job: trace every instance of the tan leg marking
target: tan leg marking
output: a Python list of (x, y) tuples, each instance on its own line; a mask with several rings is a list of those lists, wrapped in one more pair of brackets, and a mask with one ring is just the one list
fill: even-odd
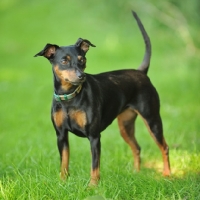
[(100, 179), (100, 171), (99, 166), (98, 168), (93, 170), (92, 168), (91, 171), (91, 179), (89, 185), (90, 187), (95, 186), (97, 186)]
[(62, 125), (64, 120), (66, 116), (66, 115), (65, 111), (64, 113), (62, 109), (58, 110), (57, 112), (53, 113), (53, 118), (56, 126), (59, 127)]
[(69, 173), (69, 168), (68, 170), (69, 162), (69, 149), (65, 148), (64, 148), (62, 152), (62, 157), (61, 168), (61, 172), (60, 176), (62, 180), (65, 180)]
[[(128, 109), (126, 110), (118, 116), (118, 123), (121, 135), (125, 141), (130, 147), (132, 151), (134, 159), (134, 167), (138, 172), (140, 169), (140, 148), (135, 138), (135, 120), (137, 116), (137, 114), (132, 110)], [(128, 127), (129, 125), (129, 128), (126, 128), (125, 125), (126, 123)]]

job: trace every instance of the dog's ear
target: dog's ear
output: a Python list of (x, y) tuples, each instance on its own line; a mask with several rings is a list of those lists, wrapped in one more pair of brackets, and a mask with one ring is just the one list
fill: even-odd
[(35, 57), (39, 56), (43, 56), (47, 58), (48, 59), (52, 58), (55, 54), (56, 50), (60, 47), (57, 45), (51, 44), (47, 44), (42, 51), (41, 51), (34, 56)]
[(83, 52), (87, 53), (87, 51), (88, 51), (90, 46), (95, 47), (97, 47), (88, 40), (86, 39), (79, 38), (75, 44), (75, 46), (80, 48)]

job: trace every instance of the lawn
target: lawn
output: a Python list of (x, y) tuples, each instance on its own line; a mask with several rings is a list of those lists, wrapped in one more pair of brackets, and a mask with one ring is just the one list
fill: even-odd
[[(196, 200), (200, 199), (200, 94), (199, 90), (200, 82), (199, 35), (200, 30), (196, 22), (187, 17), (186, 9), (181, 8), (177, 15), (172, 12), (178, 8), (164, 1), (155, 6), (151, 1), (111, 1), (103, 0), (97, 3), (91, 0), (85, 1), (56, 1), (50, 0), (38, 1), (12, 0), (8, 1), (2, 0), (0, 4), (0, 35), (1, 39), (0, 46), (0, 138), (0, 199), (10, 200), (17, 199), (21, 200), (26, 199), (35, 200), (46, 199), (59, 200), (110, 199), (114, 200), (169, 199)], [(56, 136), (50, 120), (50, 112), (53, 87), (51, 67), (46, 59), (32, 57), (37, 53), (48, 43), (63, 45), (74, 44), (79, 37), (88, 39), (98, 47), (91, 48), (87, 55), (87, 66), (86, 71), (93, 74), (116, 69), (137, 68), (143, 58), (144, 46), (139, 30), (131, 14), (131, 8), (137, 12), (144, 24), (152, 42), (152, 57), (150, 69), (148, 74), (160, 95), (161, 107), (161, 114), (163, 121), (165, 137), (170, 147), (170, 156), (172, 175), (167, 178), (162, 176), (162, 158), (158, 149), (140, 118), (137, 119), (136, 135), (139, 143), (142, 148), (142, 164), (140, 173), (133, 172), (133, 160), (130, 149), (121, 138), (115, 121), (102, 134), (101, 179), (98, 187), (89, 190), (87, 186), (89, 181), (91, 160), (89, 143), (87, 139), (83, 139), (70, 134), (70, 177), (66, 182), (59, 181), (59, 157), (56, 145)], [(171, 26), (164, 20), (167, 15), (175, 19), (180, 20), (176, 29)], [(166, 5), (171, 6), (171, 12), (164, 9)]]

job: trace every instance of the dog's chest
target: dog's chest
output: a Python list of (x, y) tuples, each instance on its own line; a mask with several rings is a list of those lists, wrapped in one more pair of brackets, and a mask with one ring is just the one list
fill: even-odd
[(65, 128), (71, 132), (75, 133), (76, 135), (76, 131), (78, 133), (84, 133), (87, 122), (87, 116), (85, 111), (74, 107), (67, 107), (67, 108), (61, 105), (54, 105), (53, 109), (52, 110), (52, 117), (55, 125), (58, 129), (62, 128), (61, 129)]
[(71, 109), (70, 109), (67, 114), (67, 116), (70, 121), (71, 125), (76, 124), (74, 125), (78, 125), (78, 127), (79, 127), (83, 130), (84, 130), (87, 123), (87, 119), (86, 114), (83, 110), (77, 109), (73, 109), (75, 108)]

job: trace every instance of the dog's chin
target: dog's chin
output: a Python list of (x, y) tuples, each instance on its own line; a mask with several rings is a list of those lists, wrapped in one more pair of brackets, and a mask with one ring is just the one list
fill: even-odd
[(79, 85), (85, 82), (86, 80), (86, 78), (83, 78), (85, 79), (74, 81), (67, 81), (73, 85)]

